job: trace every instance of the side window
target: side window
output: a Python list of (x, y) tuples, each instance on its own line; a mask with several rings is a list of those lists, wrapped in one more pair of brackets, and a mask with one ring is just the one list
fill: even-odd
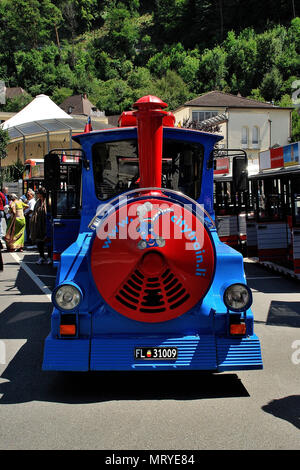
[(283, 220), (284, 216), (283, 209), (283, 195), (282, 184), (279, 178), (267, 178), (264, 180), (258, 180), (258, 195), (259, 217), (260, 220)]
[(241, 144), (245, 146), (248, 145), (248, 128), (245, 126), (242, 127), (241, 138)]
[(258, 145), (259, 141), (259, 128), (256, 126), (255, 125), (252, 129), (252, 144), (254, 145)]
[(56, 194), (57, 200), (57, 216), (77, 216), (80, 214), (81, 202), (81, 165), (77, 163), (78, 164), (65, 164), (61, 163), (60, 180), (60, 187)]
[(208, 110), (210, 111), (192, 111), (192, 121), (196, 122), (200, 122), (218, 115), (218, 111), (212, 111)]
[(194, 199), (198, 199), (200, 195), (201, 189), (202, 169), (203, 165), (204, 149), (202, 145), (169, 139), (164, 141), (163, 148), (163, 176), (162, 187), (166, 187), (172, 189), (180, 191)]
[(139, 176), (137, 140), (128, 140), (126, 141), (120, 141), (95, 144), (93, 148), (93, 166), (95, 189), (97, 198), (101, 200), (107, 200), (127, 190), (134, 188)]

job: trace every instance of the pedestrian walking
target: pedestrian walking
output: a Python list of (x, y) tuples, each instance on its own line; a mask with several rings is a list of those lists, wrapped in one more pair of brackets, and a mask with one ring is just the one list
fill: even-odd
[(2, 239), (3, 238), (5, 234), (3, 226), (3, 221), (4, 223), (5, 217), (4, 208), (6, 204), (6, 198), (3, 192), (1, 190), (0, 192), (0, 239)]
[(34, 209), (36, 203), (35, 196), (35, 192), (31, 189), (29, 189), (26, 194), (28, 207), (24, 211), (25, 218), (26, 222), (26, 240), (25, 245), (32, 245), (32, 242), (30, 234), (30, 223)]
[(10, 216), (8, 220), (6, 234), (4, 238), (7, 246), (8, 251), (23, 251), (25, 235), (25, 223), (24, 208), (29, 207), (25, 203), (20, 200), (16, 194), (13, 194), (10, 196), (11, 202), (8, 212)]
[(37, 200), (33, 212), (31, 219), (30, 226), (30, 230), (31, 238), (32, 242), (36, 244), (39, 252), (40, 257), (36, 264), (49, 264), (52, 262), (51, 259), (50, 247), (48, 245), (48, 258), (45, 257), (45, 246), (47, 237), (46, 222), (46, 216), (47, 212), (46, 205), (46, 192), (45, 188), (39, 188), (37, 192)]

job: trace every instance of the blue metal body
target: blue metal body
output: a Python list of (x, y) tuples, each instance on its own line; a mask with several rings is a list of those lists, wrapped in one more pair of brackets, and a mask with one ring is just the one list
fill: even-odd
[[(253, 330), (253, 315), (250, 308), (246, 313), (247, 335), (241, 338), (229, 336), (229, 319), (232, 312), (228, 311), (223, 301), (223, 292), (228, 285), (234, 283), (246, 283), (242, 255), (228, 246), (220, 242), (215, 228), (211, 228), (211, 235), (215, 247), (216, 263), (215, 274), (210, 288), (204, 299), (191, 310), (172, 320), (160, 323), (145, 323), (132, 320), (112, 309), (102, 298), (95, 285), (91, 271), (91, 248), (95, 234), (88, 226), (101, 202), (97, 198), (95, 192), (92, 159), (92, 148), (95, 143), (131, 139), (137, 139), (137, 131), (135, 127), (107, 130), (79, 135), (74, 139), (81, 144), (86, 156), (90, 163), (87, 169), (83, 164), (82, 185), (82, 211), (78, 238), (62, 253), (57, 276), (57, 285), (66, 282), (75, 282), (83, 292), (83, 300), (77, 313), (78, 333), (75, 338), (61, 338), (59, 331), (60, 320), (63, 315), (56, 307), (52, 310), (51, 331), (45, 342), (43, 370), (71, 370), (75, 371), (102, 370), (169, 370), (178, 369), (223, 371), (232, 370), (262, 369), (260, 343)], [(215, 135), (191, 130), (176, 128), (164, 128), (164, 138), (190, 142), (200, 142), (205, 148), (201, 192), (198, 202), (203, 204), (210, 217), (214, 220), (213, 201), (213, 168), (207, 168), (213, 146), (221, 138)], [(133, 348), (142, 346), (148, 347), (167, 346), (178, 347), (178, 358), (174, 361), (139, 361), (134, 359)]]
[[(53, 242), (52, 250), (54, 254), (61, 254), (69, 246), (76, 240), (79, 232), (80, 222), (80, 218), (67, 218), (61, 217), (59, 218), (51, 218), (50, 222), (51, 226), (51, 239)], [(60, 265), (58, 260), (54, 259), (53, 264), (56, 268)]]

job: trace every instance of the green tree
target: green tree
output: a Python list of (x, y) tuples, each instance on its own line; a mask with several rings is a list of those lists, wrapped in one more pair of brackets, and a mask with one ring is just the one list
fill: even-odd
[(200, 58), (198, 77), (198, 87), (197, 92), (208, 92), (214, 90), (222, 90), (226, 85), (226, 52), (219, 46), (215, 46), (212, 50), (206, 49), (203, 53)]
[(124, 56), (130, 58), (136, 54), (136, 50), (139, 40), (139, 31), (140, 33), (139, 25), (137, 21), (138, 15), (136, 11), (126, 7), (125, 3), (119, 2), (117, 3), (113, 2), (112, 6), (106, 11), (106, 18), (105, 25), (107, 29), (107, 35), (103, 38), (102, 45), (105, 45), (106, 50), (109, 50), (111, 55), (116, 57), (120, 57)]
[(168, 104), (168, 108), (172, 110), (176, 109), (182, 104), (191, 98), (191, 94), (187, 86), (180, 76), (176, 72), (172, 70), (168, 70), (165, 76), (164, 76), (155, 83), (154, 87), (155, 95), (162, 99), (162, 100)]
[(5, 17), (7, 44), (14, 50), (35, 48), (55, 37), (55, 27), (59, 25), (62, 21), (62, 17), (60, 9), (55, 6), (50, 0), (4, 0), (5, 8)]
[(250, 95), (249, 94), (248, 98), (256, 100), (262, 102), (266, 101), (265, 100), (261, 94), (260, 90), (258, 89), (260, 88), (255, 88), (257, 89), (252, 89)]
[(0, 160), (2, 161), (7, 155), (7, 147), (9, 140), (9, 135), (7, 131), (1, 128), (0, 129)]
[(6, 112), (18, 112), (21, 110), (31, 102), (33, 98), (30, 94), (26, 93), (7, 100), (6, 104), (2, 106), (2, 110)]
[(282, 96), (280, 100), (277, 104), (282, 107), (294, 107), (294, 110), (292, 112), (292, 129), (291, 136), (292, 142), (296, 142), (300, 141), (300, 109), (295, 106), (294, 106), (291, 96), (287, 94), (286, 94)]
[(281, 90), (283, 83), (282, 77), (277, 68), (273, 67), (271, 71), (266, 73), (263, 78), (261, 85), (259, 88), (262, 95), (267, 101), (273, 101), (279, 99)]
[(161, 45), (167, 43), (169, 44), (173, 42), (175, 38), (177, 39), (178, 35), (178, 31), (182, 30), (185, 12), (186, 0), (155, 0), (153, 21), (154, 25), (154, 33), (153, 38), (156, 43)]
[(271, 72), (272, 69), (277, 66), (278, 57), (280, 57), (283, 51), (283, 47), (286, 35), (286, 31), (284, 27), (276, 26), (276, 27), (268, 30), (262, 33), (257, 35), (257, 59), (255, 65), (255, 70), (258, 84), (267, 73)]
[(99, 81), (98, 100), (96, 104), (98, 109), (104, 109), (108, 115), (120, 114), (123, 111), (131, 108), (133, 101), (132, 92), (131, 88), (127, 85), (126, 81), (119, 79), (113, 79), (105, 81)]
[(67, 98), (73, 95), (73, 90), (70, 88), (65, 87), (61, 87), (59, 88), (55, 88), (51, 97), (52, 100), (58, 105), (59, 105)]
[(255, 85), (255, 80), (256, 70), (255, 68), (257, 52), (257, 47), (256, 36), (253, 29), (247, 29), (237, 36), (233, 30), (229, 32), (226, 39), (223, 44), (223, 47), (226, 53), (226, 59), (225, 63), (227, 76), (232, 78), (228, 79), (231, 91), (236, 94), (239, 92), (245, 97)]

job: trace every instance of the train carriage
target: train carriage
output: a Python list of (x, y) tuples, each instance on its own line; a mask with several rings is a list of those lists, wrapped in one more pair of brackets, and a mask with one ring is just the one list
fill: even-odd
[(146, 96), (134, 103), (134, 111), (121, 114), (119, 128), (84, 133), (73, 137), (82, 147), (81, 213), (78, 237), (61, 255), (55, 288), (52, 295), (53, 308), (50, 333), (45, 341), (43, 370), (190, 370), (207, 370), (218, 371), (256, 369), (262, 369), (260, 342), (254, 332), (251, 291), (246, 283), (242, 255), (220, 241), (216, 230), (213, 203), (213, 147), (221, 137), (199, 131), (174, 127), (174, 117), (163, 109), (168, 106), (157, 97)]
[(260, 262), (280, 266), (293, 273), (298, 277), (300, 273), (300, 190), (300, 166), (296, 163), (292, 166), (263, 170), (249, 178), (252, 189), (252, 193), (253, 199), (247, 210), (247, 215), (249, 223), (251, 223), (253, 232), (256, 238), (256, 251), (251, 253), (257, 257)]
[[(217, 157), (215, 161), (216, 163), (214, 173), (214, 207), (217, 229), (220, 240), (230, 246), (243, 253), (246, 241), (246, 209), (247, 181), (247, 155), (243, 150), (226, 149), (222, 151), (227, 157)], [(236, 167), (241, 161), (242, 165), (239, 171), (241, 181), (237, 184), (235, 183), (236, 179), (233, 176), (233, 172), (237, 172)], [(222, 166), (217, 163), (226, 159), (228, 161), (227, 168), (227, 172), (222, 174), (222, 170), (218, 169)], [(221, 152), (217, 149), (216, 156)], [(230, 159), (232, 160), (231, 166)]]
[(44, 159), (27, 159), (24, 164), (23, 182), (23, 186), (22, 190), (23, 194), (27, 193), (28, 189), (31, 189), (35, 191), (41, 186), (43, 186), (44, 182)]

